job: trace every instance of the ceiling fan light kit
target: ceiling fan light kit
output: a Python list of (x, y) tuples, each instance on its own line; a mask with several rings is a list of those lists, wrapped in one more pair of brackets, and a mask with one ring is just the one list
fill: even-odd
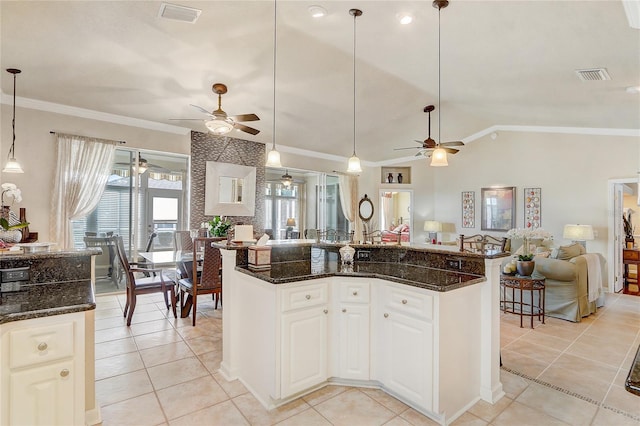
[(8, 155), (8, 160), (2, 172), (7, 173), (24, 173), (22, 168), (15, 158), (15, 117), (16, 95), (16, 75), (22, 72), (21, 70), (12, 68), (10, 68), (6, 70), (13, 75), (14, 79), (13, 102), (13, 117), (12, 121), (13, 135), (12, 143)]
[(347, 172), (350, 173), (357, 173), (362, 172), (360, 161), (356, 154), (356, 18), (362, 15), (362, 11), (358, 9), (350, 9), (348, 13), (354, 17), (353, 34), (353, 155), (349, 158)]
[(436, 148), (433, 152), (432, 154), (430, 166), (437, 167), (448, 166), (447, 154), (444, 148)]
[(285, 170), (285, 174), (281, 176), (281, 181), (283, 185), (287, 188), (289, 188), (293, 182), (293, 178), (292, 176), (288, 174), (288, 170)]

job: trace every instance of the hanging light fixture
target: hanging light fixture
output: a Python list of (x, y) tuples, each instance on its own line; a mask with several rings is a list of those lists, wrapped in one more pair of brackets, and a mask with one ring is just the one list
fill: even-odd
[(353, 114), (353, 154), (349, 159), (347, 172), (352, 173), (358, 173), (362, 171), (360, 161), (356, 154), (356, 18), (362, 15), (362, 11), (358, 9), (350, 9), (349, 12), (354, 18), (353, 53)]
[(282, 180), (281, 181), (285, 188), (289, 188), (292, 184), (293, 182), (293, 178), (292, 176), (288, 174), (288, 170), (286, 170), (284, 175), (281, 176)]
[(449, 0), (434, 0), (432, 4), (434, 8), (438, 8), (438, 105), (439, 109), (438, 116), (438, 142), (435, 149), (432, 154), (430, 165), (435, 167), (448, 166), (447, 153), (440, 145), (441, 139), (441, 112), (442, 110), (440, 97), (441, 85), (441, 61), (440, 46), (441, 42), (440, 29), (440, 12), (442, 8), (446, 8), (449, 4)]
[(136, 167), (134, 164), (133, 168), (135, 172), (136, 169), (139, 174), (144, 174), (148, 169), (148, 163), (146, 159), (140, 157), (138, 162), (138, 166)]
[(13, 101), (13, 120), (12, 118), (13, 136), (12, 143), (8, 155), (8, 160), (3, 170), (1, 170), (5, 173), (24, 173), (22, 168), (15, 158), (15, 117), (16, 95), (16, 75), (22, 72), (21, 70), (12, 68), (6, 70), (14, 76)]
[(277, 46), (277, 0), (274, 0), (274, 48), (273, 71), (273, 139), (272, 148), (268, 154), (266, 165), (268, 167), (275, 167), (280, 168), (282, 167), (280, 158), (280, 154), (276, 149), (276, 74)]

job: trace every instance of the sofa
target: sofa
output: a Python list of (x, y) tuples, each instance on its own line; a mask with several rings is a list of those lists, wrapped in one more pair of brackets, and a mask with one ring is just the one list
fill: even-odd
[[(545, 312), (548, 316), (575, 322), (580, 322), (582, 318), (596, 312), (597, 307), (604, 306), (604, 298), (603, 294), (593, 302), (589, 302), (588, 292), (589, 284), (586, 250), (579, 243), (566, 246), (561, 246), (548, 256), (544, 255), (538, 255), (534, 256), (535, 268), (532, 276), (546, 278), (545, 285)], [(597, 254), (603, 282), (602, 286), (607, 289), (606, 280), (607, 275), (605, 258), (601, 254)], [(527, 299), (529, 297), (526, 293), (523, 297), (525, 303), (531, 303)], [(508, 258), (503, 264), (510, 262), (512, 258)], [(511, 295), (507, 293), (507, 300), (510, 300)], [(519, 297), (516, 293), (516, 302)]]

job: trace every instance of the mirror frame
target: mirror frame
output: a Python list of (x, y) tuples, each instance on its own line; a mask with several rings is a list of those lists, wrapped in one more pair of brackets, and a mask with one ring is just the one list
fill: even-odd
[[(255, 167), (226, 163), (206, 161), (205, 188), (205, 199), (204, 214), (208, 216), (255, 216), (256, 169)], [(219, 193), (220, 177), (243, 178), (242, 197), (242, 203), (221, 203), (219, 200)]]
[[(360, 199), (358, 208), (358, 212), (359, 216), (362, 221), (366, 222), (370, 221), (373, 216), (375, 211), (374, 206), (370, 198), (369, 199), (366, 193), (363, 198)], [(370, 213), (366, 218), (363, 214), (363, 204), (364, 204), (367, 203), (370, 207)]]
[[(515, 215), (516, 195), (515, 187), (496, 187), (492, 188), (481, 188), (481, 230), (492, 231), (508, 231), (515, 228), (516, 219)], [(498, 198), (503, 200), (501, 204), (496, 206), (496, 213), (507, 217), (497, 220), (492, 220), (492, 218), (487, 216), (488, 202), (489, 198)]]

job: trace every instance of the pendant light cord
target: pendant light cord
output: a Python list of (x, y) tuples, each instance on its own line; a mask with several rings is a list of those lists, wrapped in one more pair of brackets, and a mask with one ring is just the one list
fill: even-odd
[(13, 73), (14, 77), (13, 98), (13, 114), (12, 123), (13, 135), (12, 144), (10, 150), (10, 158), (15, 158), (15, 115), (16, 107), (16, 73)]
[(274, 48), (273, 71), (273, 133), (272, 150), (275, 150), (276, 132), (276, 71), (277, 49), (277, 0), (274, 0)]
[(356, 21), (358, 14), (354, 12), (353, 41), (353, 102), (353, 156), (356, 157)]

